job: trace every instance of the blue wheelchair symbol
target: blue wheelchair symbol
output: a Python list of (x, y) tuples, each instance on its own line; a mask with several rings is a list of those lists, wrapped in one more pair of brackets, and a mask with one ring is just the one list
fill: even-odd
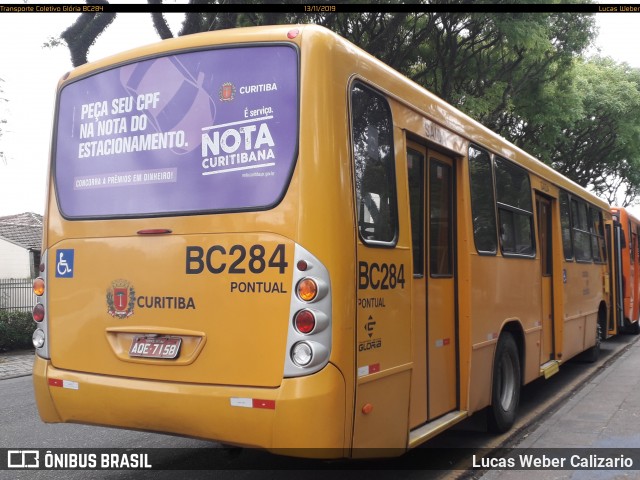
[(74, 260), (74, 249), (62, 249), (56, 251), (56, 277), (61, 278), (73, 278)]

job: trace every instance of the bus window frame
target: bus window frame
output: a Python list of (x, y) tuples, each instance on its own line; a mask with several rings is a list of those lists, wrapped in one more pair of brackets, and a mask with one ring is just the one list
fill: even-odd
[[(493, 160), (493, 154), (487, 149), (475, 143), (469, 143), (467, 150), (467, 157), (469, 177), (469, 189), (471, 213), (471, 218), (474, 242), (474, 246), (478, 255), (485, 256), (497, 256), (499, 247), (496, 200), (495, 183)], [(474, 192), (473, 194), (474, 183), (470, 166), (471, 161), (469, 155), (471, 148), (487, 155), (488, 159), (489, 173), (491, 183), (489, 190), (491, 194), (490, 205), (491, 214), (493, 219), (493, 224), (489, 227), (493, 227), (493, 250), (479, 250), (476, 239), (476, 223), (474, 215), (474, 205), (476, 205), (477, 199), (474, 199)]]
[[(498, 155), (494, 155), (493, 161), (494, 183), (494, 190), (496, 210), (496, 223), (498, 230), (498, 240), (501, 254), (505, 258), (518, 258), (534, 260), (537, 258), (537, 245), (535, 236), (534, 213), (533, 188), (532, 188), (530, 172), (518, 164)], [(497, 161), (503, 162), (505, 166), (521, 171), (525, 176), (529, 185), (528, 189), (531, 211), (526, 210), (519, 207), (498, 201), (498, 184), (496, 176), (498, 168)], [(515, 233), (515, 215), (524, 216), (528, 217), (529, 221), (529, 234), (531, 249), (530, 253), (522, 253), (505, 251), (501, 231), (502, 226), (500, 221), (501, 217), (501, 211), (514, 215), (512, 224)]]
[[(591, 234), (592, 252), (592, 262), (595, 264), (606, 264), (608, 260), (605, 242), (604, 219), (601, 209), (591, 204), (587, 203)], [(594, 213), (598, 216), (599, 224), (602, 232), (597, 231), (596, 227), (593, 223), (593, 218)], [(595, 238), (598, 254), (601, 258), (596, 259), (593, 250), (593, 242)], [(602, 254), (604, 252), (604, 258), (602, 258)]]
[[(413, 278), (425, 278), (425, 258), (426, 250), (424, 245), (425, 241), (425, 192), (425, 170), (426, 158), (421, 152), (410, 146), (406, 147), (407, 155), (407, 190), (409, 193), (409, 206), (411, 222), (412, 247), (413, 255), (412, 265), (413, 271)], [(418, 195), (418, 201), (419, 203), (417, 212), (411, 211), (413, 206), (411, 200), (412, 179), (419, 176)], [(409, 166), (409, 151), (419, 156), (421, 160), (418, 164)], [(411, 169), (417, 167), (418, 175), (412, 177), (410, 173)], [(417, 217), (418, 225), (414, 225), (414, 216)], [(415, 226), (419, 227), (418, 232), (414, 231)], [(420, 271), (416, 271), (416, 265), (420, 267)], [(415, 254), (418, 249), (419, 255)]]
[(563, 195), (566, 200), (566, 216), (568, 220), (569, 246), (571, 255), (567, 256), (565, 247), (564, 242), (564, 237), (562, 237), (563, 247), (563, 254), (565, 261), (575, 261), (574, 244), (573, 236), (574, 236), (572, 219), (571, 208), (571, 194), (565, 190), (561, 189), (558, 196), (559, 201), (560, 217), (560, 226), (561, 236), (563, 235), (563, 231), (564, 227), (562, 224), (563, 210), (562, 199)]
[[(392, 249), (396, 247), (399, 239), (400, 231), (400, 227), (398, 203), (398, 192), (397, 155), (395, 143), (395, 126), (393, 122), (393, 114), (389, 100), (388, 95), (380, 89), (375, 87), (364, 79), (359, 77), (353, 77), (347, 86), (348, 112), (349, 130), (348, 135), (352, 166), (351, 171), (353, 175), (353, 187), (354, 213), (355, 225), (359, 238), (363, 245), (374, 248), (385, 248)], [(392, 167), (390, 173), (389, 186), (392, 186), (393, 201), (391, 206), (393, 210), (394, 218), (390, 225), (394, 230), (394, 234), (392, 239), (388, 241), (369, 239), (363, 237), (360, 226), (360, 217), (358, 201), (358, 195), (356, 167), (356, 156), (354, 147), (353, 128), (354, 109), (353, 104), (353, 91), (356, 86), (360, 86), (361, 90), (367, 90), (382, 99), (385, 103), (390, 121), (391, 147), (391, 157)]]
[[(428, 166), (428, 171), (425, 172), (428, 185), (428, 201), (429, 225), (428, 229), (429, 235), (428, 247), (424, 253), (429, 255), (429, 274), (430, 278), (453, 278), (455, 266), (454, 262), (455, 248), (454, 241), (455, 217), (455, 197), (456, 193), (455, 186), (455, 164), (450, 165), (436, 158), (429, 157)], [(434, 245), (433, 225), (431, 216), (432, 210), (432, 203), (434, 200), (431, 179), (432, 167), (443, 166), (448, 170), (449, 180), (447, 187), (450, 189), (448, 193), (448, 223), (446, 248), (448, 248), (448, 260), (447, 265), (448, 269), (448, 273), (439, 273), (433, 271), (434, 263), (432, 256), (432, 249)]]
[[(593, 257), (590, 223), (589, 207), (592, 206), (582, 198), (570, 195), (570, 208), (572, 220), (571, 222), (573, 233), (572, 237), (573, 241), (573, 245), (574, 261), (578, 263), (588, 264), (589, 263), (595, 263)], [(587, 235), (589, 240), (588, 242), (589, 250), (589, 258), (580, 258), (576, 253), (576, 240), (577, 236), (576, 233), (580, 233), (582, 235)], [(576, 204), (576, 213), (578, 217), (580, 216), (580, 207), (582, 206), (586, 213), (586, 230), (579, 228), (581, 225), (580, 219), (578, 218), (578, 226), (576, 226), (576, 222), (574, 218), (574, 212), (573, 205)]]

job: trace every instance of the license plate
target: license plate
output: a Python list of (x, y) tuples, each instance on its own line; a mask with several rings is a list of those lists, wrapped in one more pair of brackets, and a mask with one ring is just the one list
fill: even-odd
[(157, 359), (175, 359), (178, 355), (181, 344), (181, 337), (151, 336), (136, 336), (133, 340), (129, 353), (130, 357), (137, 357)]

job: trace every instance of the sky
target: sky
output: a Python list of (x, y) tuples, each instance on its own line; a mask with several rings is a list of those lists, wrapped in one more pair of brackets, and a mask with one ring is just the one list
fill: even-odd
[[(0, 118), (5, 118), (4, 133), (0, 140), (0, 151), (5, 152), (6, 162), (0, 161), (0, 216), (27, 212), (44, 213), (51, 131), (56, 88), (59, 78), (72, 68), (67, 47), (44, 48), (43, 44), (59, 34), (74, 22), (79, 14), (67, 13), (0, 13), (0, 79), (1, 97), (10, 100), (0, 104)], [(638, 13), (597, 13), (596, 19), (600, 32), (593, 51), (636, 68), (640, 68)], [(148, 13), (118, 13), (115, 20), (89, 51), (89, 60), (93, 61), (128, 49), (159, 41)], [(176, 13), (166, 16), (174, 34), (178, 30), (185, 14)], [(1, 2), (5, 4), (25, 5), (23, 0)], [(186, 3), (186, 0), (165, 0), (165, 3)], [(81, 0), (65, 2), (65, 4), (85, 4)], [(132, 0), (127, 3), (146, 3), (146, 0)], [(39, 0), (39, 4), (62, 3)], [(640, 206), (632, 210), (640, 217)]]

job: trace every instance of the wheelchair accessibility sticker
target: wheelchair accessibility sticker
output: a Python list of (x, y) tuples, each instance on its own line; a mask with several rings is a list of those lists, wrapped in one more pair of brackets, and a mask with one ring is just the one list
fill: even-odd
[(73, 278), (74, 260), (74, 249), (61, 249), (56, 251), (56, 277), (63, 278)]

